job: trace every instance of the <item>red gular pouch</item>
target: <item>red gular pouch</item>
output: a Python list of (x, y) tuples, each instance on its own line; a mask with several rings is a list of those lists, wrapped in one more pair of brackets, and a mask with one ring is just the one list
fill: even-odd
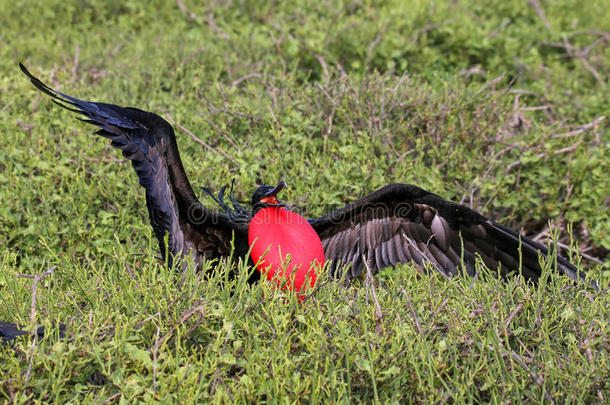
[(296, 291), (301, 302), (304, 296), (298, 292), (306, 289), (308, 280), (311, 289), (315, 284), (319, 273), (324, 264), (324, 253), (321, 241), (318, 235), (305, 218), (280, 206), (268, 206), (259, 210), (250, 222), (248, 240), (251, 251), (251, 256), (259, 271), (266, 276), (267, 280), (275, 282), (278, 286), (282, 285), (282, 290)]

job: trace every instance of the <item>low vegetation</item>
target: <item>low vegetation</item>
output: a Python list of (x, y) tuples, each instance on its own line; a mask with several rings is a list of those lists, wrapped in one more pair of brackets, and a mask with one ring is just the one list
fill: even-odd
[[(292, 402), (524, 402), (607, 403), (610, 377), (610, 313), (607, 292), (610, 281), (610, 181), (608, 86), (610, 67), (610, 8), (597, 1), (583, 7), (572, 1), (406, 2), (215, 2), (38, 1), (20, 3), (2, 0), (0, 63), (0, 220), (0, 320), (19, 322), (28, 329), (40, 324), (57, 333), (57, 322), (67, 324), (68, 339), (22, 339), (0, 348), (0, 398), (19, 403), (38, 401), (131, 402), (139, 401)], [(332, 281), (322, 282), (302, 305), (265, 284), (246, 285), (248, 266), (241, 264), (242, 277), (228, 281), (226, 264), (206, 263), (206, 272), (178, 277), (153, 259), (155, 245), (141, 189), (128, 162), (83, 124), (36, 92), (17, 67), (19, 61), (52, 86), (76, 97), (133, 106), (159, 113), (175, 127), (183, 161), (193, 185), (216, 189), (236, 178), (236, 197), (246, 201), (255, 185), (285, 179), (290, 187), (283, 197), (299, 212), (313, 218), (390, 182), (412, 183), (471, 207), (546, 244), (551, 242), (601, 284), (599, 292), (554, 275), (549, 267), (538, 289), (515, 278), (502, 283), (494, 278), (448, 280), (436, 274), (421, 274), (409, 265), (383, 271), (374, 282), (358, 281), (348, 289)]]

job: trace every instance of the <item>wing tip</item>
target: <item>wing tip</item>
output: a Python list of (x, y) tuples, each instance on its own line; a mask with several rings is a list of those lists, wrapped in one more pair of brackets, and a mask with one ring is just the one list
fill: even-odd
[(557, 255), (557, 266), (560, 271), (561, 272), (576, 283), (583, 283), (587, 285), (597, 291), (599, 291), (599, 286), (596, 280), (594, 280), (588, 276), (587, 272), (580, 269), (561, 256)]
[(70, 111), (87, 116), (91, 115), (91, 111), (88, 111), (88, 107), (93, 104), (73, 97), (53, 89), (36, 77), (30, 73), (28, 69), (19, 61), (19, 66), (23, 73), (28, 77), (30, 81), (38, 90), (51, 97), (51, 101), (52, 101), (61, 107)]
[(19, 66), (21, 70), (30, 80), (36, 87), (40, 87), (39, 86), (38, 84), (42, 84), (44, 87), (48, 87), (45, 85), (28, 70), (23, 63), (19, 62)]
[[(61, 101), (66, 102), (58, 95), (64, 96), (64, 95), (54, 90), (48, 86), (35, 76), (27, 69), (23, 63), (19, 62), (19, 66), (21, 70), (29, 79), (32, 84), (39, 90), (53, 98)], [(64, 107), (66, 106), (61, 106)]]
[(30, 73), (27, 69), (23, 64), (22, 62), (18, 62), (18, 64), (23, 73), (27, 75), (28, 77), (32, 75)]
[(560, 255), (554, 248), (550, 249), (513, 230), (491, 220), (485, 222), (493, 229), (508, 238), (512, 238), (519, 243), (522, 249), (521, 255), (535, 255), (536, 259), (541, 255), (551, 260), (556, 260), (556, 264), (558, 272), (576, 283), (581, 283), (590, 287), (597, 291), (599, 290), (599, 286), (596, 281), (587, 276), (587, 272), (579, 268)]

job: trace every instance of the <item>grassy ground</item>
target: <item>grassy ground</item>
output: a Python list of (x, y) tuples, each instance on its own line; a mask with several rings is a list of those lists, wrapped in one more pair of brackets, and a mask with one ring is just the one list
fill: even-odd
[[(0, 346), (0, 398), (20, 403), (37, 400), (102, 402), (166, 400), (300, 402), (396, 401), (413, 402), (608, 402), (610, 313), (607, 291), (610, 280), (610, 213), (608, 90), (610, 66), (610, 10), (604, 2), (533, 1), (385, 2), (312, 2), (300, 5), (272, 1), (200, 2), (53, 1), (1, 2), (0, 63), (0, 233), (0, 318), (32, 326), (60, 321), (68, 324), (70, 339)], [(284, 198), (312, 218), (390, 182), (410, 182), (470, 206), (545, 243), (554, 234), (564, 253), (601, 283), (598, 293), (550, 275), (537, 290), (514, 279), (506, 283), (420, 276), (408, 265), (384, 271), (376, 284), (358, 283), (348, 290), (328, 281), (301, 305), (270, 290), (268, 285), (247, 286), (244, 277), (228, 283), (223, 265), (209, 277), (192, 274), (179, 282), (152, 258), (153, 239), (141, 190), (128, 163), (88, 127), (37, 94), (16, 66), (19, 60), (54, 87), (78, 97), (140, 107), (158, 113), (174, 123), (186, 169), (194, 185), (217, 189), (236, 177), (239, 199), (247, 199), (255, 184), (283, 178), (291, 185)]]

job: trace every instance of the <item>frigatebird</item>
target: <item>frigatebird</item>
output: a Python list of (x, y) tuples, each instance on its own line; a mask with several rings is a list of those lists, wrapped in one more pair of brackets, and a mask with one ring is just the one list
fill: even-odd
[[(434, 269), (447, 276), (461, 274), (476, 275), (478, 260), (502, 277), (514, 271), (535, 283), (541, 275), (540, 255), (553, 260), (557, 271), (573, 280), (583, 280), (586, 275), (565, 259), (549, 252), (547, 248), (465, 206), (449, 201), (416, 186), (405, 184), (390, 184), (347, 206), (318, 219), (308, 220), (322, 244), (325, 260), (330, 262), (330, 276), (351, 280), (368, 270), (373, 274), (384, 268), (403, 263), (412, 263), (421, 270)], [(234, 257), (246, 258), (250, 245), (248, 235), (251, 221), (258, 209), (281, 204), (275, 196), (281, 187), (262, 186), (253, 193), (252, 211), (242, 206), (230, 195), (232, 208), (225, 203), (223, 187), (216, 198), (207, 190), (221, 207), (221, 212), (208, 209), (196, 198), (181, 161), (174, 131), (170, 124), (158, 115), (135, 108), (81, 100), (52, 89), (31, 74), (21, 63), (21, 68), (35, 87), (52, 98), (58, 105), (84, 116), (84, 121), (99, 127), (97, 134), (106, 138), (131, 161), (141, 185), (145, 188), (146, 202), (152, 227), (158, 240), (162, 258), (172, 265), (175, 261), (190, 256), (197, 266), (205, 259), (230, 257), (233, 241)], [(298, 247), (307, 250), (314, 249), (306, 242)], [(167, 250), (163, 239), (168, 235)]]

